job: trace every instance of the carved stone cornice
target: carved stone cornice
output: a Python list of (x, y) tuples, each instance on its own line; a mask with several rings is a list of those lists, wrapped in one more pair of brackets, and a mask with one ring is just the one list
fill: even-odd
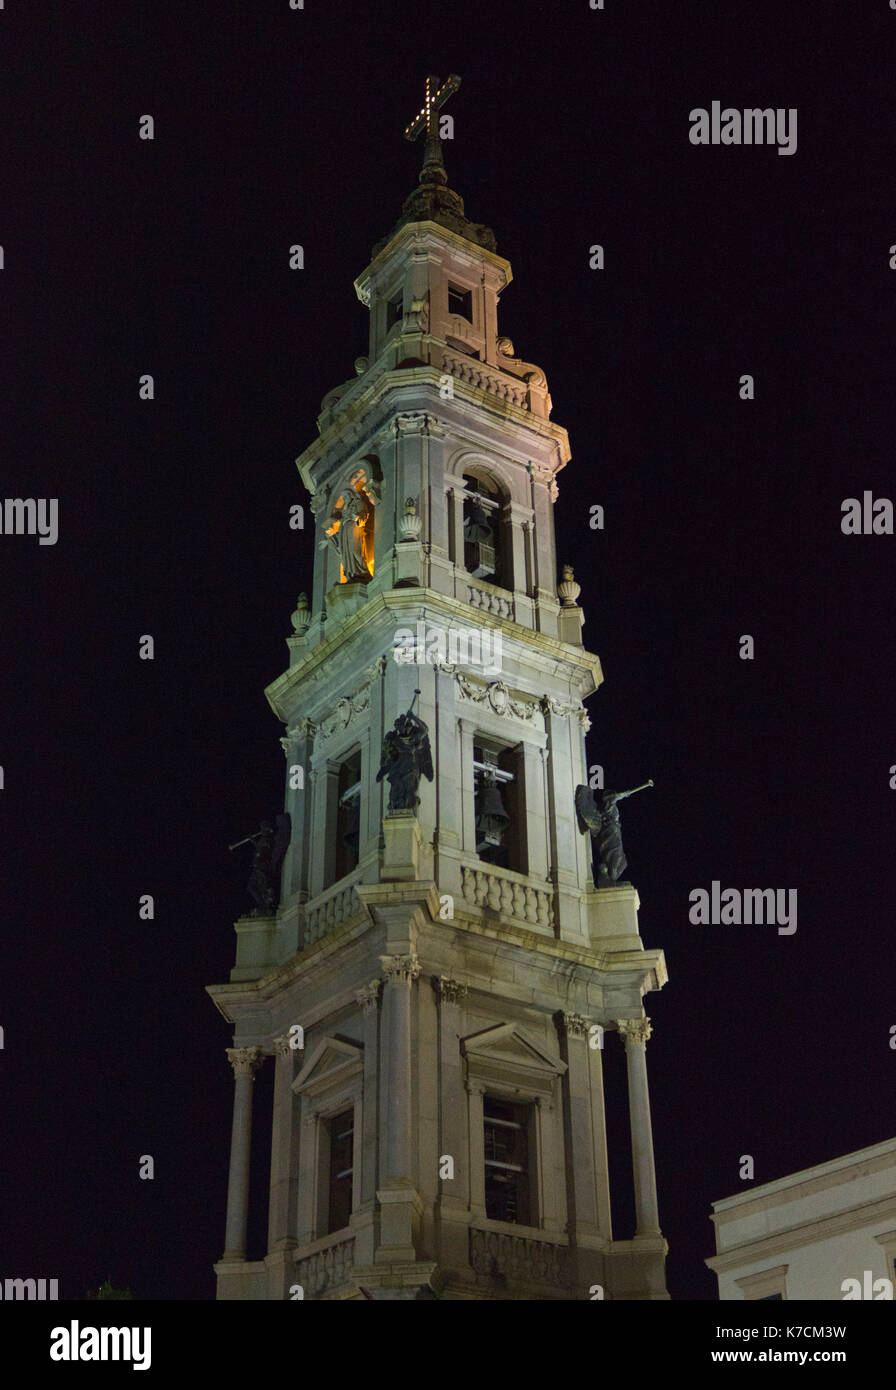
[(443, 975), (432, 978), (432, 983), (434, 991), (441, 1000), (447, 1003), (456, 1004), (468, 994), (468, 986), (452, 978)]
[(383, 981), (377, 978), (370, 981), (355, 992), (355, 998), (365, 1016), (375, 1012), (381, 995)]
[(627, 1048), (631, 1046), (646, 1048), (646, 1043), (652, 1034), (651, 1022), (647, 1017), (636, 1019), (623, 1019), (617, 1020), (617, 1029)]
[(387, 981), (394, 980), (411, 983), (417, 979), (421, 972), (421, 967), (416, 954), (381, 956), (380, 960), (384, 976)]
[(265, 1054), (263, 1048), (256, 1046), (233, 1048), (226, 1049), (226, 1053), (233, 1070), (235, 1077), (246, 1076), (253, 1076), (264, 1060)]

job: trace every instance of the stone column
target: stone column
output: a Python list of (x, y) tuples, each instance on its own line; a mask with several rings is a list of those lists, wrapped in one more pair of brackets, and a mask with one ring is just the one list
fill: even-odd
[(384, 1182), (410, 1179), (411, 1167), (411, 988), (422, 970), (415, 954), (380, 957), (385, 979), (383, 1004), (385, 1061), (386, 1139), (383, 1168)]
[(465, 573), (464, 560), (463, 512), (465, 492), (459, 479), (457, 485), (447, 487), (446, 492), (450, 499), (451, 507), (449, 546), (449, 551), (461, 579)]
[[(311, 836), (307, 833), (310, 807), (310, 764), (314, 741), (315, 727), (310, 720), (301, 717), (280, 740), (286, 758), (287, 776), (284, 808), (291, 818), (291, 837), (284, 861), (282, 875), (283, 899), (296, 892), (308, 893), (308, 853)], [(291, 786), (293, 766), (301, 769), (301, 785), (295, 788)]]
[(362, 1011), (364, 1052), (362, 1133), (360, 1137), (361, 1191), (361, 1208), (373, 1206), (376, 1188), (377, 1126), (378, 1111), (377, 1096), (378, 1062), (378, 1014), (383, 982), (377, 977), (356, 991), (355, 998)]
[(484, 1097), (486, 1088), (485, 1083), (468, 1077), (466, 1085), (469, 1098), (469, 1134), (468, 1159), (470, 1179), (470, 1213), (473, 1218), (486, 1218), (485, 1169), (484, 1125)]
[(646, 1064), (646, 1043), (651, 1034), (650, 1020), (646, 1018), (617, 1020), (617, 1029), (625, 1044), (626, 1053), (636, 1213), (636, 1236), (656, 1237), (660, 1234)]
[(468, 855), (475, 855), (476, 834), (475, 827), (475, 779), (473, 765), (474, 737), (476, 732), (476, 722), (468, 717), (458, 717), (459, 745), (460, 743), (458, 776), (461, 814), (461, 850)]
[(268, 1253), (288, 1245), (295, 1245), (295, 1179), (297, 1171), (293, 1150), (294, 1125), (293, 1120), (295, 1100), (292, 1090), (295, 1050), (291, 1047), (289, 1035), (275, 1037), (273, 1042), (275, 1062), (268, 1241)]
[(560, 1036), (561, 1056), (568, 1066), (563, 1085), (566, 1091), (567, 1177), (572, 1233), (574, 1237), (599, 1235), (600, 1229), (597, 1201), (595, 1162), (592, 1121), (592, 1091), (589, 1070), (589, 1020), (577, 1013), (562, 1011), (556, 1017)]
[(468, 994), (468, 987), (443, 974), (433, 979), (432, 984), (438, 999), (439, 1034), (438, 1081), (440, 1096), (440, 1155), (449, 1155), (454, 1159), (455, 1177), (450, 1180), (439, 1180), (439, 1205), (442, 1212), (453, 1210), (466, 1213), (469, 1201), (470, 1177), (465, 1160), (467, 1148), (465, 1137), (464, 1114), (465, 1110), (462, 1060), (459, 1043), (460, 1027), (460, 1002)]
[(227, 1056), (233, 1068), (235, 1083), (233, 1120), (228, 1189), (224, 1261), (245, 1261), (246, 1255), (251, 1145), (252, 1098), (255, 1072), (265, 1058), (261, 1047), (227, 1048)]
[(375, 1262), (413, 1262), (416, 1258), (415, 1236), (422, 1207), (412, 1176), (411, 1039), (411, 1002), (413, 985), (422, 970), (415, 954), (384, 956), (380, 958), (385, 978), (382, 1011), (382, 1037), (384, 1049), (381, 1145), (382, 1175), (377, 1193), (380, 1212), (380, 1237)]

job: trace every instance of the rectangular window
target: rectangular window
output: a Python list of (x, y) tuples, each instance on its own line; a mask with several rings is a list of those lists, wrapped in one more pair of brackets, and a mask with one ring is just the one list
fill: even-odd
[(403, 318), (403, 294), (400, 293), (387, 303), (387, 316), (386, 325), (387, 331)]
[(449, 312), (463, 318), (472, 323), (472, 291), (458, 286), (449, 284), (448, 289), (448, 304)]
[(330, 1119), (328, 1123), (329, 1145), (329, 1189), (327, 1235), (348, 1226), (352, 1208), (353, 1168), (353, 1134), (354, 1112), (350, 1109)]
[(520, 748), (501, 748), (481, 742), (474, 745), (474, 767), (476, 850), (480, 859), (525, 875), (528, 871), (526, 828), (524, 809), (525, 801), (523, 786), (523, 756)]
[(532, 1225), (531, 1176), (529, 1160), (531, 1115), (532, 1107), (486, 1096), (484, 1100), (484, 1133), (486, 1214), (489, 1219), (526, 1225)]
[(361, 773), (361, 751), (357, 750), (343, 762), (339, 770), (337, 824), (335, 863), (335, 882), (347, 875), (357, 866), (359, 857)]

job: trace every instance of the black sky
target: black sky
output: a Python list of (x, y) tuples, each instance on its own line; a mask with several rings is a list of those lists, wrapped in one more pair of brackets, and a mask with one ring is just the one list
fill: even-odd
[[(211, 0), (17, 5), (0, 10), (0, 98), (3, 496), (59, 498), (59, 543), (2, 534), (2, 944), (0, 1068), (7, 1120), (0, 1164), (3, 1276), (59, 1277), (61, 1296), (78, 1298), (109, 1275), (142, 1298), (209, 1299), (222, 1243), (232, 1089), (225, 1028), (203, 986), (228, 979), (247, 866), (225, 848), (281, 803), (284, 763), (263, 688), (286, 667), (290, 611), (311, 577), (312, 535), (288, 529), (289, 506), (307, 500), (292, 460), (315, 438), (320, 401), (366, 349), (366, 315), (351, 286), (416, 181), (420, 153), (401, 139), (429, 71), (462, 75), (445, 163), (471, 218), (491, 225), (516, 277), (501, 301), (501, 326), (523, 358), (541, 364), (573, 449), (555, 509), (559, 553), (582, 581), (586, 645), (600, 654), (607, 680), (590, 702), (589, 761), (604, 765), (610, 786), (657, 782), (623, 812), (630, 877), (640, 891), (642, 939), (665, 950), (671, 982), (646, 1003), (655, 1028), (648, 1053), (661, 1211), (673, 1298), (712, 1299), (710, 1201), (740, 1191), (739, 1156), (752, 1153), (761, 1183), (895, 1134), (891, 913), (896, 894), (892, 639), (894, 537), (841, 535), (843, 498), (894, 496), (893, 292), (896, 14), (886, 4), (716, 0), (519, 3), (341, 3)], [(799, 150), (691, 146), (688, 113), (717, 99), (732, 107), (797, 107)], [(717, 879), (725, 886), (797, 888), (799, 930), (690, 925), (687, 894)], [(157, 399), (138, 401), (137, 378), (153, 373)], [(756, 376), (756, 401), (738, 399), (741, 374)], [(155, 116), (155, 141), (136, 138), (141, 114)], [(155, 921), (137, 919), (142, 893), (155, 895)], [(288, 269), (291, 243), (305, 246), (305, 271)], [(142, 633), (155, 637), (155, 661), (137, 659)], [(589, 270), (591, 244), (604, 244), (606, 270)], [(138, 1180), (140, 1155), (155, 1157), (156, 1179)], [(737, 657), (743, 633), (755, 637), (755, 661)], [(605, 507), (605, 531), (588, 529), (592, 505)], [(624, 1174), (618, 1235), (628, 1235)]]

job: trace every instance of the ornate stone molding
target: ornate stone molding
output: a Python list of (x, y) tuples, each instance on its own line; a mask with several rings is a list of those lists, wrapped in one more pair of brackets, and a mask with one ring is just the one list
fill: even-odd
[(376, 1010), (382, 992), (382, 979), (376, 978), (367, 983), (356, 991), (355, 997), (364, 1014), (368, 1015)]
[(234, 1048), (226, 1048), (226, 1053), (233, 1070), (235, 1077), (244, 1076), (253, 1076), (255, 1072), (264, 1061), (265, 1054), (262, 1048), (257, 1046)]
[(331, 737), (333, 733), (346, 728), (357, 718), (369, 710), (370, 700), (370, 685), (383, 674), (388, 659), (383, 655), (364, 670), (364, 683), (350, 695), (338, 699), (334, 711), (319, 722), (319, 731), (323, 739)]
[(455, 679), (460, 699), (477, 704), (487, 704), (495, 714), (502, 716), (511, 715), (528, 722), (534, 722), (538, 705), (533, 701), (522, 701), (514, 699), (504, 681), (495, 681), (485, 685), (474, 683), (461, 673), (456, 673)]
[(420, 435), (426, 431), (427, 421), (427, 415), (423, 412), (401, 412), (395, 415), (394, 422), (396, 433), (411, 435)]
[(418, 958), (415, 954), (402, 955), (381, 956), (380, 960), (384, 976), (386, 980), (394, 979), (410, 983), (416, 980), (422, 971)]
[(630, 1045), (645, 1048), (646, 1044), (652, 1033), (651, 1022), (647, 1017), (638, 1019), (623, 1019), (617, 1020), (617, 1029), (620, 1036), (624, 1039), (626, 1047)]
[(455, 1004), (468, 995), (468, 986), (452, 978), (443, 975), (433, 978), (432, 983), (437, 996), (446, 1003)]
[(290, 1040), (288, 1035), (279, 1035), (273, 1039), (272, 1043), (273, 1055), (281, 1058), (291, 1056), (294, 1050), (290, 1044)]

